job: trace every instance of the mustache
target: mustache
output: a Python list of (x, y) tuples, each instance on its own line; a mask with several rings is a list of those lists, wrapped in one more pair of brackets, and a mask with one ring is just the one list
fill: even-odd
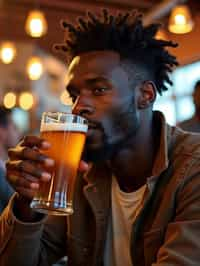
[(86, 119), (88, 120), (88, 127), (91, 128), (103, 130), (103, 128), (102, 124), (98, 121)]

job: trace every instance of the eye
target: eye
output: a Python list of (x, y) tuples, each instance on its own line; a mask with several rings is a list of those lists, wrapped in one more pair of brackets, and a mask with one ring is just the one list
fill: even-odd
[(93, 89), (93, 93), (96, 95), (103, 95), (108, 89), (105, 87), (97, 87)]

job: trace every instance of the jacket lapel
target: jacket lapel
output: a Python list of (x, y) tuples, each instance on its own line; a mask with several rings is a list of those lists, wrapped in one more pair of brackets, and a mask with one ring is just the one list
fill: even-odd
[(103, 255), (107, 229), (108, 219), (110, 214), (111, 200), (111, 179), (112, 175), (111, 172), (106, 164), (102, 165), (97, 165), (93, 166), (91, 170), (85, 178), (89, 184), (84, 187), (84, 194), (90, 205), (95, 217), (96, 223), (96, 240), (94, 252), (94, 260), (97, 265), (101, 265)]

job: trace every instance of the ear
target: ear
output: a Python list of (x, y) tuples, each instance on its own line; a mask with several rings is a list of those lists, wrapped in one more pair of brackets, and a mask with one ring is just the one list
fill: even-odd
[(138, 106), (139, 109), (144, 109), (148, 108), (153, 105), (154, 102), (156, 98), (156, 87), (154, 83), (150, 81), (145, 81), (139, 89)]

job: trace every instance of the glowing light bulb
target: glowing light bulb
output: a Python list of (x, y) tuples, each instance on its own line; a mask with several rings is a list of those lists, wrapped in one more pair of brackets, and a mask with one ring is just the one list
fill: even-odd
[(48, 28), (46, 19), (44, 13), (38, 10), (32, 10), (28, 15), (25, 25), (25, 29), (28, 35), (33, 36), (31, 37), (37, 38), (42, 36), (46, 34), (47, 32), (47, 28)]
[(5, 94), (3, 101), (5, 107), (9, 109), (13, 108), (15, 106), (16, 102), (16, 97), (15, 93), (11, 92), (9, 92)]
[(184, 15), (180, 14), (177, 14), (174, 19), (175, 19), (175, 23), (178, 25), (182, 25), (186, 24), (186, 17), (185, 19)]
[(8, 64), (9, 64), (13, 61), (16, 54), (16, 49), (13, 43), (9, 42), (6, 42), (2, 43), (0, 50), (0, 57), (3, 63)]
[(32, 94), (29, 92), (24, 92), (20, 94), (19, 100), (19, 104), (22, 109), (26, 110), (30, 110), (32, 107), (34, 103), (34, 99)]
[(39, 57), (32, 57), (28, 62), (27, 66), (27, 70), (29, 78), (32, 80), (38, 80), (41, 76), (43, 72), (43, 66), (41, 61)]
[(168, 28), (170, 32), (178, 34), (182, 34), (190, 32), (193, 29), (194, 23), (189, 9), (188, 6), (184, 5), (177, 5), (172, 11), (169, 19), (169, 23)]

